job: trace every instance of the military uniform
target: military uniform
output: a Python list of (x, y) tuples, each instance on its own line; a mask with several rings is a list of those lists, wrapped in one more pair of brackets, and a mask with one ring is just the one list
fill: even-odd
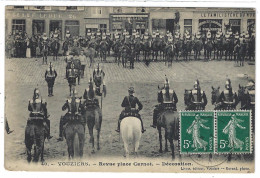
[(63, 133), (64, 127), (67, 123), (69, 121), (75, 120), (79, 120), (83, 125), (84, 126), (85, 126), (85, 122), (81, 116), (81, 109), (82, 105), (81, 98), (80, 100), (77, 96), (77, 92), (75, 90), (71, 95), (65, 102), (65, 103), (62, 107), (62, 111), (68, 110), (67, 111), (67, 113), (63, 116), (61, 116), (60, 120), (59, 133), (59, 137), (58, 141), (63, 141)]
[(190, 93), (189, 101), (187, 105), (187, 108), (185, 109), (192, 110), (204, 110), (206, 105), (207, 105), (207, 98), (205, 92), (201, 90), (199, 83), (199, 82), (200, 81), (196, 80), (194, 85), (194, 89), (191, 90)]
[(232, 91), (231, 82), (229, 78), (226, 82), (224, 91), (222, 92), (220, 96), (220, 100), (225, 107), (225, 108), (230, 109), (235, 109), (238, 102), (237, 94), (236, 93)]
[[(120, 122), (123, 118), (133, 116), (131, 117), (136, 117), (140, 119), (142, 128), (142, 133), (146, 131), (145, 130), (143, 126), (143, 123), (141, 117), (139, 113), (140, 110), (142, 110), (143, 106), (137, 97), (133, 96), (134, 90), (133, 86), (132, 88), (131, 86), (128, 91), (129, 91), (129, 96), (125, 96), (122, 102), (121, 107), (124, 107), (124, 109), (121, 113), (119, 117), (118, 123), (118, 127), (116, 131), (119, 132), (120, 132)], [(136, 109), (136, 105), (138, 105), (138, 109)]]
[(174, 90), (170, 89), (169, 82), (167, 78), (166, 77), (164, 88), (158, 92), (158, 96), (157, 100), (159, 104), (155, 106), (154, 112), (153, 115), (153, 125), (151, 125), (151, 127), (156, 128), (158, 118), (159, 114), (166, 110), (170, 110), (177, 111), (176, 103), (178, 103), (178, 99), (176, 94)]
[(105, 78), (105, 72), (100, 68), (99, 67), (99, 63), (98, 66), (93, 72), (93, 78), (96, 88), (96, 94), (99, 96), (101, 96), (103, 91), (102, 90), (103, 88), (101, 87), (105, 85), (104, 76)]
[(47, 132), (46, 134), (48, 139), (52, 138), (50, 135), (50, 120), (48, 119), (49, 115), (47, 109), (47, 102), (41, 98), (40, 94), (39, 89), (36, 88), (34, 91), (34, 94), (33, 99), (30, 99), (28, 105), (28, 111), (30, 111), (29, 118), (29, 120), (28, 121), (41, 119), (43, 120), (43, 124), (46, 132)]
[(56, 76), (57, 78), (57, 73), (55, 69), (53, 67), (51, 61), (50, 64), (45, 73), (45, 79), (48, 85), (48, 96), (53, 96), (53, 88), (55, 80)]

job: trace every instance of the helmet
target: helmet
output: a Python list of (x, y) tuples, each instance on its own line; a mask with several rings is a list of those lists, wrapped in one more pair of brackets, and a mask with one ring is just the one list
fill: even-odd
[(247, 83), (246, 87), (250, 87), (255, 86), (255, 82), (252, 80), (250, 80), (248, 84)]
[(199, 80), (197, 80), (199, 79), (195, 80), (194, 87), (195, 89), (199, 89), (200, 87)]
[(53, 67), (53, 65), (51, 61), (49, 64), (49, 67)]
[(37, 88), (34, 89), (33, 98), (34, 100), (38, 98), (40, 98), (40, 90)]
[(232, 88), (231, 85), (231, 80), (229, 79), (226, 80), (225, 88), (227, 89), (231, 89)]
[(165, 89), (169, 89), (170, 85), (170, 84), (166, 75), (165, 74), (166, 79), (165, 77), (165, 84), (164, 85)]
[(131, 88), (130, 86), (128, 90), (129, 94), (131, 94), (135, 93), (134, 89), (135, 88), (131, 86)]

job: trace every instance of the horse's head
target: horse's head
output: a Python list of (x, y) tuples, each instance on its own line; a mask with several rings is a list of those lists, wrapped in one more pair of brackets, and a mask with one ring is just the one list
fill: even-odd
[(92, 78), (90, 78), (89, 85), (88, 98), (90, 99), (94, 99), (95, 96), (94, 85)]
[(218, 102), (220, 95), (220, 90), (219, 92), (220, 87), (216, 88), (215, 89), (212, 85), (212, 93), (211, 91), (212, 96), (211, 100), (212, 104), (218, 103)]

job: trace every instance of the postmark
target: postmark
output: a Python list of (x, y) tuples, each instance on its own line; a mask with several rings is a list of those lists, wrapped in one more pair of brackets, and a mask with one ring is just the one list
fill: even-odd
[(183, 154), (209, 154), (214, 152), (214, 112), (212, 111), (181, 111), (180, 114), (180, 153)]
[(238, 154), (248, 154), (252, 153), (252, 130), (251, 115), (251, 111), (216, 111), (216, 130), (215, 151), (216, 153), (225, 154), (231, 153)]

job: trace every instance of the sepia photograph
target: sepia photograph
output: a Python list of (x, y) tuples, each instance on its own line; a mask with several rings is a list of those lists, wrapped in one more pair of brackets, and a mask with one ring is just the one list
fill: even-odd
[(256, 9), (252, 8), (201, 7), (107, 6), (30, 6), (6, 5), (5, 10), (5, 48), (4, 66), (5, 68), (4, 115), (5, 128), (4, 133), (4, 166), (7, 171), (66, 171), (89, 172), (157, 172), (180, 173), (255, 173), (255, 83)]

